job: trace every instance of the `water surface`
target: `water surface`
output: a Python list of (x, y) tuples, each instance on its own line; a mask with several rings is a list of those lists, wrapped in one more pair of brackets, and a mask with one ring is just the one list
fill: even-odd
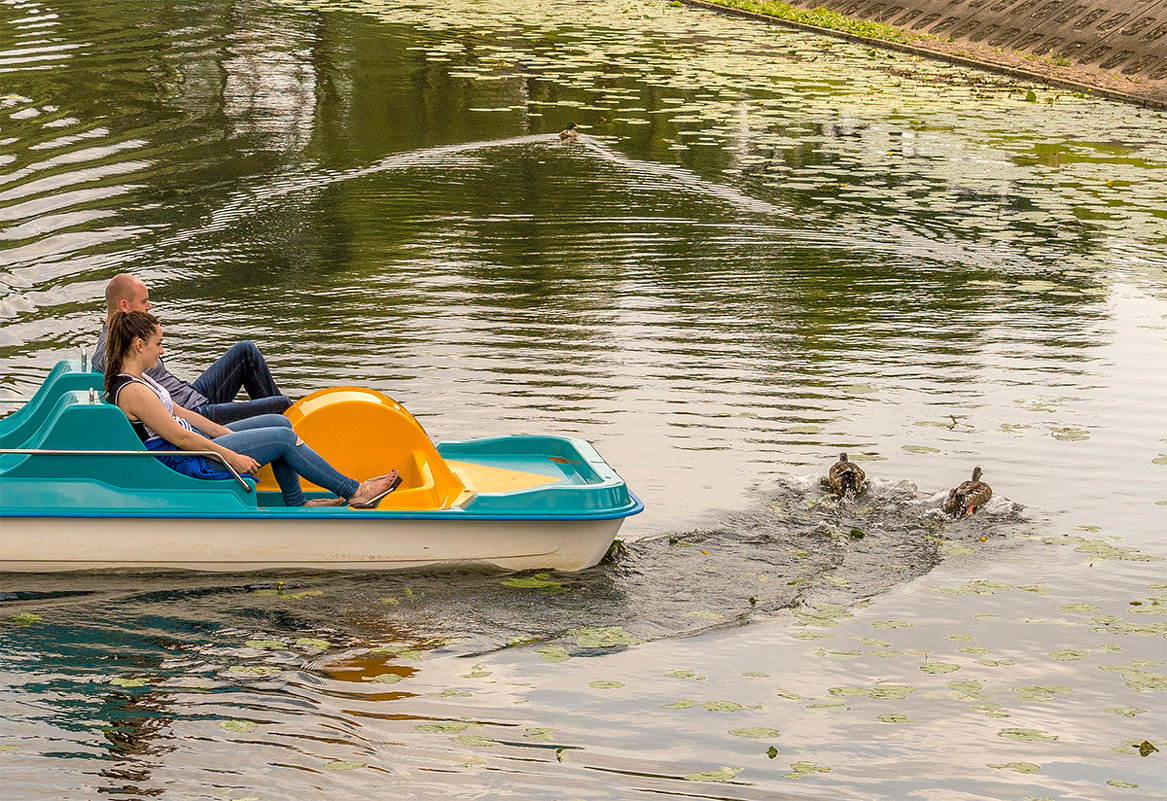
[[(514, 433), (562, 433), (591, 440), (649, 506), (623, 529), (627, 552), (583, 574), (188, 575), (0, 577), (0, 774), (13, 798), (285, 798), (341, 793), (424, 798), (1158, 798), (1165, 783), (1164, 532), (1167, 370), (1167, 118), (1160, 114), (653, 2), (248, 3), (199, 2), (173, 9), (72, 1), (0, 5), (0, 398), (28, 397), (54, 363), (95, 342), (105, 281), (127, 269), (146, 279), (166, 330), (172, 370), (190, 378), (239, 337), (258, 341), (291, 396), (344, 382), (376, 387), (406, 404), (437, 440)], [(980, 464), (997, 495), (985, 513), (953, 524), (937, 513), (940, 495)], [(837, 506), (816, 481), (842, 449), (865, 467), (875, 484), (868, 497)], [(571, 120), (584, 134), (570, 145), (555, 135)]]

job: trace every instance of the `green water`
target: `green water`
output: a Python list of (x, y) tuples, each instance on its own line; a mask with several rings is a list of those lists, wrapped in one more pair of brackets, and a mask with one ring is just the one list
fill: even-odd
[[(565, 433), (591, 441), (649, 506), (622, 529), (629, 551), (612, 565), (511, 584), (506, 574), (0, 577), (0, 774), (6, 798), (472, 798), (1159, 799), (1164, 786), (1167, 445), (1167, 116), (654, 2), (214, 3), (170, 7), (68, 2), (0, 4), (0, 398), (27, 398), (55, 362), (95, 343), (105, 281), (127, 269), (146, 280), (166, 329), (170, 368), (189, 379), (240, 337), (258, 341), (290, 396), (337, 384), (369, 385), (403, 401), (439, 441), (509, 433)], [(937, 515), (941, 494), (980, 464), (996, 496), (984, 513), (954, 524)], [(874, 481), (868, 498), (840, 507), (824, 498), (817, 479), (844, 449)], [(573, 120), (583, 135), (567, 145), (556, 134)]]

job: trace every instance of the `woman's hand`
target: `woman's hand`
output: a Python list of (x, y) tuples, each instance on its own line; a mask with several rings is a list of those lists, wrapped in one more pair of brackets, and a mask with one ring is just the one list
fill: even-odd
[(229, 465), (241, 475), (255, 474), (261, 465), (252, 457), (232, 451), (228, 449), (224, 449), (223, 455)]

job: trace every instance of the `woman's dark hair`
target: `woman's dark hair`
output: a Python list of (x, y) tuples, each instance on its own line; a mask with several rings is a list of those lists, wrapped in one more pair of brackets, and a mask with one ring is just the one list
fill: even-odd
[(148, 340), (160, 327), (159, 320), (152, 314), (142, 311), (117, 312), (113, 316), (109, 325), (104, 382), (105, 393), (109, 396), (113, 379), (120, 373), (126, 356), (135, 339)]

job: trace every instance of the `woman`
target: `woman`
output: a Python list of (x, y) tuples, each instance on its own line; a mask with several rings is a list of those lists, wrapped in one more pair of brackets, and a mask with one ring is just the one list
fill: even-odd
[[(150, 450), (165, 448), (168, 442), (177, 449), (215, 451), (239, 474), (254, 474), (262, 465), (271, 463), (287, 507), (306, 505), (299, 480), (301, 476), (347, 500), (349, 505), (370, 508), (401, 483), (397, 471), (360, 482), (338, 473), (296, 435), (286, 417), (269, 413), (223, 426), (173, 403), (167, 391), (143, 372), (155, 366), (163, 354), (161, 326), (157, 318), (145, 311), (117, 312), (110, 321), (104, 385), (107, 398), (127, 415), (136, 432)], [(307, 505), (338, 505), (341, 500), (307, 501)]]

